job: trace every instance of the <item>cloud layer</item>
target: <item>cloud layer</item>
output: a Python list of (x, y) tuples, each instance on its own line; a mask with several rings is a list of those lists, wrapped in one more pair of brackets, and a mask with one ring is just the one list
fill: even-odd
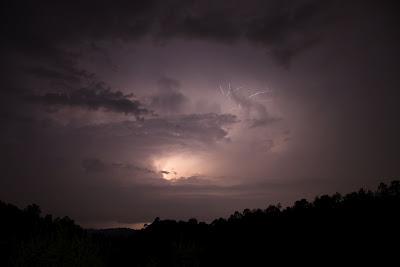
[(110, 88), (106, 88), (103, 84), (99, 83), (89, 87), (83, 88), (70, 92), (46, 93), (40, 96), (30, 96), (28, 100), (51, 106), (67, 106), (85, 108), (93, 110), (102, 109), (115, 112), (127, 114), (131, 114), (140, 119), (144, 115), (151, 114), (151, 112), (142, 106), (142, 104), (137, 100), (133, 98), (133, 94), (123, 94), (122, 92), (118, 91), (113, 92)]

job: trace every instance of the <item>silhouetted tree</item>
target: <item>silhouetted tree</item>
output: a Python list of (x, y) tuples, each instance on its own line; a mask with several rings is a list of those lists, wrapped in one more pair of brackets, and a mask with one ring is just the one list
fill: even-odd
[(40, 208), (36, 205), (30, 205), (22, 210), (13, 205), (0, 202), (0, 246), (1, 266), (166, 266), (254, 266), (283, 265), (292, 260), (309, 264), (320, 256), (324, 258), (322, 265), (336, 261), (339, 264), (350, 263), (352, 259), (360, 265), (364, 258), (371, 262), (375, 259), (379, 261), (379, 266), (387, 265), (385, 261), (396, 260), (399, 249), (400, 226), (400, 181), (393, 181), (388, 185), (381, 183), (375, 192), (363, 189), (343, 196), (339, 194), (317, 196), (312, 202), (302, 199), (294, 202), (293, 206), (270, 205), (265, 209), (245, 209), (241, 212), (237, 211), (226, 219), (219, 218), (208, 224), (192, 218), (187, 221), (164, 220), (157, 218), (143, 230), (137, 231), (128, 229), (84, 230), (67, 217), (53, 219), (51, 215), (41, 216)]

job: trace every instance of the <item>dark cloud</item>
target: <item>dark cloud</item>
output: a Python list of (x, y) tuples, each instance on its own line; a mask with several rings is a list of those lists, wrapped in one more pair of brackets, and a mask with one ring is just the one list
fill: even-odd
[(133, 94), (123, 94), (122, 92), (118, 91), (113, 92), (110, 88), (105, 87), (101, 82), (90, 87), (79, 89), (71, 92), (49, 93), (42, 95), (29, 97), (28, 100), (51, 106), (68, 106), (85, 108), (95, 110), (100, 109), (104, 109), (108, 111), (134, 115), (137, 119), (152, 112), (143, 107), (139, 101), (133, 98)]
[(275, 0), (265, 1), (254, 0), (256, 1), (192, 1), (188, 2), (182, 1), (172, 1), (172, 4), (166, 4), (165, 11), (158, 14), (156, 38), (166, 38), (177, 37), (196, 39), (204, 39), (228, 43), (243, 39), (253, 43), (265, 46), (276, 59), (287, 67), (293, 57), (317, 43), (323, 38), (324, 28), (336, 18), (332, 14), (332, 1), (303, 0), (299, 1), (279, 1)]
[(94, 78), (94, 74), (88, 72), (84, 70), (80, 70), (75, 68), (65, 69), (67, 68), (59, 69), (55, 69), (47, 67), (39, 66), (31, 67), (25, 69), (26, 72), (30, 74), (39, 78), (55, 81), (60, 81), (65, 82), (69, 84), (77, 84), (83, 80), (90, 80)]
[(168, 115), (173, 114), (180, 113), (185, 108), (185, 104), (189, 101), (187, 97), (180, 91), (180, 84), (177, 80), (165, 77), (158, 80), (158, 90), (156, 95), (151, 98), (151, 106), (163, 113)]
[(163, 117), (149, 118), (143, 121), (128, 121), (113, 123), (91, 125), (80, 128), (80, 132), (84, 133), (91, 136), (99, 136), (102, 138), (111, 136), (115, 136), (121, 138), (128, 138), (131, 145), (142, 147), (163, 149), (167, 146), (174, 146), (195, 147), (213, 144), (218, 141), (224, 140), (228, 141), (227, 136), (228, 132), (225, 128), (239, 122), (235, 116), (230, 114), (221, 114), (209, 113), (207, 114), (198, 114), (178, 115), (167, 117)]
[(298, 1), (289, 3), (288, 1), (270, 1), (269, 6), (265, 8), (265, 12), (255, 16), (253, 20), (249, 22), (248, 27), (245, 33), (246, 37), (251, 41), (265, 45), (270, 48), (272, 55), (276, 58), (278, 62), (285, 66), (289, 66), (292, 59), (296, 55), (318, 43), (323, 36), (329, 21), (330, 22), (334, 19), (331, 12), (332, 6), (331, 1)]
[(227, 136), (227, 131), (222, 127), (225, 127), (238, 122), (236, 116), (229, 114), (221, 114), (210, 113), (206, 114), (196, 114), (182, 115), (173, 117), (156, 119), (146, 120), (143, 124), (143, 128), (149, 136), (155, 135), (164, 138), (170, 138), (180, 140), (189, 140), (210, 143), (223, 139)]
[(289, 62), (291, 57), (295, 55), (315, 42), (321, 35), (330, 13), (330, 1), (303, 0), (294, 2), (273, 0), (269, 1), (186, 1), (172, 0), (170, 1), (117, 1), (110, 4), (106, 1), (86, 1), (78, 4), (70, 1), (63, 1), (55, 3), (51, 1), (27, 1), (23, 3), (12, 1), (6, 1), (3, 5), (1, 17), (5, 31), (3, 35), (5, 42), (1, 45), (10, 47), (43, 57), (47, 55), (62, 57), (63, 50), (58, 47), (60, 43), (74, 43), (78, 41), (111, 39), (134, 40), (149, 35), (162, 42), (174, 37), (212, 40), (223, 42), (231, 42), (241, 39), (246, 39), (252, 42), (264, 45), (285, 62)]
[(156, 174), (155, 171), (149, 168), (139, 166), (134, 164), (128, 163), (112, 163), (111, 165), (112, 167), (127, 171), (131, 172), (135, 172), (151, 174)]

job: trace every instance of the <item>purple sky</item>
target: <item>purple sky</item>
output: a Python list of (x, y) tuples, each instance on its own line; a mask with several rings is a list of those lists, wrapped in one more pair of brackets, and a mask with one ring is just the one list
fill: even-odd
[(400, 173), (399, 80), (399, 36), (396, 1), (324, 1), (310, 0), (288, 1), (177, 1), (89, 1), (74, 4), (69, 1), (5, 1), (0, 12), (2, 33), (1, 54), (0, 120), (2, 125), (0, 133), (1, 159), (0, 199), (20, 205), (36, 202), (47, 213), (69, 216), (87, 227), (130, 225), (151, 221), (156, 217), (178, 219), (196, 218), (207, 221), (246, 208), (262, 208), (279, 202), (286, 205), (299, 198), (311, 198), (318, 194), (349, 191), (398, 178)]

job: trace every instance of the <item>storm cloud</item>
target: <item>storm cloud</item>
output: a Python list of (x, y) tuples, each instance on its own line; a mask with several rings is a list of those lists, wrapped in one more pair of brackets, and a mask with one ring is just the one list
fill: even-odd
[(141, 118), (141, 116), (152, 113), (150, 111), (143, 107), (139, 101), (133, 98), (134, 94), (123, 94), (122, 92), (118, 91), (113, 92), (110, 88), (105, 87), (100, 83), (89, 87), (83, 88), (70, 92), (49, 93), (39, 96), (30, 96), (28, 100), (50, 106), (68, 106), (85, 108), (95, 110), (102, 108), (108, 111), (110, 111), (133, 115), (137, 118)]
[(152, 221), (156, 217), (180, 219), (193, 217), (208, 220), (245, 208), (262, 208), (277, 202), (288, 204), (295, 199), (324, 193), (345, 192), (387, 181), (399, 176), (399, 80), (400, 44), (398, 5), (396, 1), (319, 1), (315, 0), (189, 1), (174, 0), (128, 1), (7, 1), (1, 3), (0, 16), (2, 39), (0, 46), (0, 148), (0, 199), (24, 206), (35, 201), (46, 212), (69, 216), (88, 226), (109, 221), (131, 223)]
[[(203, 39), (228, 43), (243, 39), (266, 46), (283, 64), (288, 64), (292, 57), (316, 43), (323, 35), (322, 27), (334, 19), (330, 14), (333, 7), (330, 1), (303, 0), (294, 2), (288, 1), (236, 1), (232, 2), (198, 1), (188, 1), (173, 0), (169, 1), (117, 1), (111, 9), (106, 1), (86, 1), (80, 4), (64, 1), (56, 4), (50, 1), (28, 1), (23, 3), (7, 1), (2, 10), (2, 21), (5, 31), (3, 47), (10, 47), (30, 53), (43, 58), (48, 54), (57, 55), (59, 59), (67, 54), (59, 48), (60, 44), (71, 43), (87, 40), (100, 40), (116, 38), (128, 41), (150, 36), (159, 42), (163, 42), (173, 38)], [(79, 52), (69, 54), (78, 57)]]
[(152, 106), (164, 113), (171, 114), (175, 114), (180, 112), (184, 109), (186, 104), (189, 100), (180, 90), (180, 85), (179, 81), (170, 78), (164, 77), (158, 80), (158, 90), (156, 94), (152, 96), (151, 103)]

